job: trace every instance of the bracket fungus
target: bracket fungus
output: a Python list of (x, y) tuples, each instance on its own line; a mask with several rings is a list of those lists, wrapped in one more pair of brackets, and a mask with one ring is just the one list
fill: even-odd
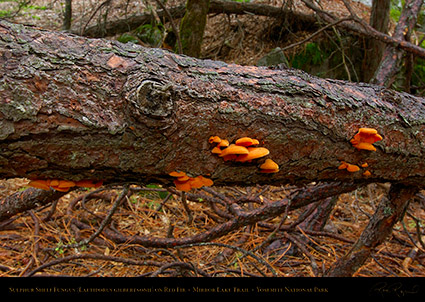
[(342, 161), (340, 166), (337, 168), (341, 170), (346, 169), (347, 171), (352, 173), (355, 172), (359, 171), (361, 169), (356, 165), (355, 165)]
[(372, 144), (378, 141), (382, 140), (382, 136), (378, 134), (378, 130), (371, 128), (360, 128), (357, 134), (350, 141), (353, 146), (354, 147), (359, 150), (363, 150), (376, 151), (376, 149)]
[[(249, 137), (242, 137), (238, 139), (233, 143), (229, 145), (228, 141), (217, 136), (211, 136), (209, 139), (209, 143), (214, 144), (218, 144), (210, 151), (214, 154), (216, 154), (220, 157), (225, 161), (232, 161), (244, 163), (247, 162), (251, 162), (256, 159), (269, 155), (270, 151), (266, 148), (262, 147), (257, 147), (260, 143), (257, 139), (253, 139)], [(270, 159), (267, 159), (265, 163), (261, 166), (267, 167), (270, 166), (270, 168), (260, 168), (262, 173), (277, 173), (279, 170), (279, 166), (274, 162)]]
[(192, 177), (188, 176), (185, 172), (180, 172), (174, 171), (169, 173), (169, 175), (178, 178), (173, 181), (176, 187), (176, 189), (182, 191), (187, 192), (191, 190), (191, 189), (200, 188), (204, 186), (210, 186), (214, 185), (212, 180), (202, 176)]
[(247, 148), (248, 152), (247, 154), (241, 155), (236, 158), (236, 161), (241, 162), (251, 162), (252, 160), (260, 158), (265, 156), (269, 154), (270, 153), (269, 150), (263, 147), (249, 147)]
[(72, 181), (55, 179), (48, 179), (44, 180), (38, 179), (29, 181), (28, 185), (32, 187), (41, 189), (46, 190), (55, 189), (53, 190), (64, 192), (68, 192), (70, 188), (77, 186), (80, 187), (92, 188), (96, 188), (100, 187), (103, 183), (103, 181), (84, 180), (76, 181), (77, 182)]
[(260, 164), (260, 169), (261, 169), (260, 173), (275, 173), (279, 172), (279, 166), (274, 161), (270, 159), (266, 159), (266, 160), (261, 166)]

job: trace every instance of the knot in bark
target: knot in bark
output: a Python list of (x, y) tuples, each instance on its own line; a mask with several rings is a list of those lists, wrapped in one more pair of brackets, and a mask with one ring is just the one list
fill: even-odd
[(137, 88), (134, 96), (131, 100), (140, 113), (155, 118), (161, 119), (166, 117), (172, 114), (174, 103), (172, 96), (171, 84), (159, 80), (153, 79), (144, 79)]

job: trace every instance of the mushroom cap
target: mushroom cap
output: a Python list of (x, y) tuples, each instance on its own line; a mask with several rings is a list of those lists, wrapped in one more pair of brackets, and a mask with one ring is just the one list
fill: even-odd
[(346, 162), (342, 161), (340, 166), (337, 168), (341, 170), (343, 169), (345, 169), (349, 166), (348, 165)]
[(225, 139), (224, 139), (216, 146), (219, 147), (228, 147), (229, 145), (229, 141)]
[(181, 182), (184, 182), (189, 180), (191, 178), (189, 176), (185, 175), (181, 176), (176, 179)]
[(60, 180), (58, 186), (60, 188), (68, 188), (73, 187), (77, 184), (75, 182), (71, 181), (64, 180)]
[(248, 147), (247, 150), (249, 151), (248, 154), (244, 155), (241, 155), (235, 160), (239, 162), (244, 162), (251, 161), (251, 160), (266, 156), (267, 155), (270, 153), (269, 150), (263, 147)]
[(363, 176), (367, 177), (371, 176), (371, 172), (368, 170), (366, 170), (363, 174)]
[(211, 152), (214, 154), (219, 154), (223, 151), (218, 147), (214, 147)]
[(353, 146), (359, 150), (363, 150), (376, 151), (376, 149), (371, 143), (361, 142)]
[(234, 144), (231, 144), (221, 152), (220, 157), (223, 157), (227, 155), (236, 154), (240, 155), (247, 154), (249, 153), (248, 149), (242, 146), (238, 146)]
[(55, 179), (50, 179), (52, 180), (47, 180), (47, 184), (50, 186), (54, 187), (59, 185), (59, 180)]
[(378, 131), (376, 129), (372, 128), (359, 128), (359, 133), (363, 133), (369, 135), (379, 134), (378, 133)]
[(174, 180), (174, 183), (176, 187), (178, 190), (187, 192), (191, 190), (191, 186), (189, 182), (190, 181), (186, 181), (182, 182), (177, 180)]
[(209, 143), (219, 143), (221, 142), (221, 138), (217, 136), (211, 136), (209, 139)]
[(347, 164), (348, 165), (346, 169), (348, 170), (346, 171), (352, 172), (356, 172), (360, 170), (360, 169), (357, 165)]
[(210, 179), (202, 176), (198, 176), (198, 177), (201, 181), (204, 187), (205, 186), (211, 186), (213, 185), (213, 181)]
[(248, 137), (243, 137), (236, 140), (235, 144), (241, 146), (251, 146), (253, 143), (253, 139), (252, 139)]
[(368, 163), (366, 162), (362, 164), (361, 163), (361, 167), (365, 168), (368, 167)]
[(46, 190), (50, 190), (50, 188), (46, 181), (47, 180), (31, 180), (28, 184), (29, 186), (40, 189)]
[(172, 171), (174, 172), (170, 172), (169, 175), (175, 177), (181, 177), (186, 175), (186, 173), (184, 172)]
[(261, 166), (260, 164), (260, 169), (265, 170), (279, 170), (279, 166), (274, 161), (270, 159), (266, 159), (266, 160)]

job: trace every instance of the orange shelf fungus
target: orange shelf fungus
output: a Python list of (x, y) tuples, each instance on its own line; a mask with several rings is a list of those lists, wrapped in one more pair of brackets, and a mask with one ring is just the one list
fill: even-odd
[(221, 154), (222, 150), (218, 147), (214, 147), (211, 152), (214, 154)]
[(176, 189), (182, 191), (187, 192), (195, 188), (200, 188), (204, 186), (210, 186), (214, 185), (212, 180), (202, 176), (192, 177), (188, 176), (185, 172), (178, 172), (174, 171), (174, 172), (169, 173), (170, 176), (177, 177), (177, 179), (173, 181), (176, 187)]
[(185, 172), (181, 172), (173, 171), (174, 172), (170, 172), (169, 175), (175, 177), (181, 177), (186, 175), (186, 174)]
[(66, 192), (68, 192), (70, 188), (77, 186), (80, 187), (96, 188), (100, 187), (103, 183), (103, 181), (99, 181), (95, 182), (92, 180), (83, 180), (75, 182), (73, 181), (54, 179), (48, 179), (46, 180), (31, 180), (28, 185), (32, 187), (39, 188), (39, 189), (48, 190), (53, 189), (57, 191)]
[(50, 186), (48, 185), (46, 180), (31, 180), (28, 185), (35, 188), (46, 190), (50, 190)]
[(372, 175), (370, 171), (368, 170), (366, 170), (363, 174), (363, 176), (368, 177)]
[(260, 169), (261, 169), (260, 173), (275, 173), (279, 172), (279, 166), (274, 161), (270, 159), (266, 159), (266, 160), (261, 166), (260, 164)]
[(221, 138), (217, 136), (211, 136), (209, 139), (209, 143), (219, 143), (221, 142)]
[(347, 171), (352, 173), (355, 172), (359, 171), (360, 169), (357, 165), (347, 164), (348, 165), (346, 169), (347, 169)]
[(376, 151), (376, 149), (372, 144), (378, 141), (382, 140), (382, 136), (378, 134), (377, 130), (372, 128), (360, 128), (357, 134), (350, 141), (353, 146), (354, 147), (359, 150), (363, 150)]
[(234, 144), (232, 144), (223, 150), (219, 156), (222, 157), (229, 155), (242, 155), (249, 154), (249, 152), (247, 148), (242, 146), (238, 146)]
[(236, 160), (236, 161), (241, 162), (248, 162), (258, 158), (264, 157), (270, 153), (269, 150), (263, 147), (248, 147), (247, 150), (248, 150), (248, 154), (240, 155)]
[(337, 168), (341, 170), (345, 169), (349, 172), (356, 172), (360, 170), (360, 168), (356, 165), (355, 165), (342, 161), (340, 166)]
[(361, 167), (365, 168), (368, 167), (368, 163), (366, 162), (362, 164), (361, 163)]
[(220, 148), (227, 147), (229, 146), (229, 141), (225, 139), (224, 139), (216, 146)]

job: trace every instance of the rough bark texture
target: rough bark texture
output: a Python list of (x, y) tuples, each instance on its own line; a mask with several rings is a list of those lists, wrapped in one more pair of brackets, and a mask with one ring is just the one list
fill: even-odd
[(391, 234), (393, 227), (403, 216), (409, 202), (419, 190), (415, 187), (411, 187), (396, 185), (392, 185), (388, 198), (384, 197), (373, 216), (357, 241), (349, 252), (332, 266), (327, 275), (330, 277), (347, 277), (351, 276), (363, 265), (375, 248), (384, 242), (387, 237)]
[[(389, 181), (421, 186), (425, 185), (425, 100), (407, 94), (399, 93), (377, 86), (316, 78), (296, 70), (274, 70), (260, 67), (242, 66), (181, 56), (159, 49), (148, 49), (132, 44), (123, 44), (113, 41), (87, 39), (67, 34), (34, 29), (1, 21), (0, 29), (0, 177), (61, 178), (76, 180), (83, 179), (102, 179), (106, 181), (129, 181), (170, 183), (169, 171), (180, 170), (196, 175), (210, 175), (216, 185), (249, 185), (257, 183), (279, 184), (334, 180), (364, 182)], [(258, 163), (242, 164), (227, 162), (211, 154), (208, 139), (212, 134), (231, 140), (244, 136), (257, 137), (270, 152), (270, 157), (280, 165), (280, 172), (272, 175), (259, 173)], [(358, 151), (352, 147), (349, 141), (360, 127), (374, 127), (385, 139), (375, 144), (377, 152)], [(342, 160), (355, 164), (367, 162), (373, 177), (365, 178), (361, 171), (354, 173), (336, 169)]]

